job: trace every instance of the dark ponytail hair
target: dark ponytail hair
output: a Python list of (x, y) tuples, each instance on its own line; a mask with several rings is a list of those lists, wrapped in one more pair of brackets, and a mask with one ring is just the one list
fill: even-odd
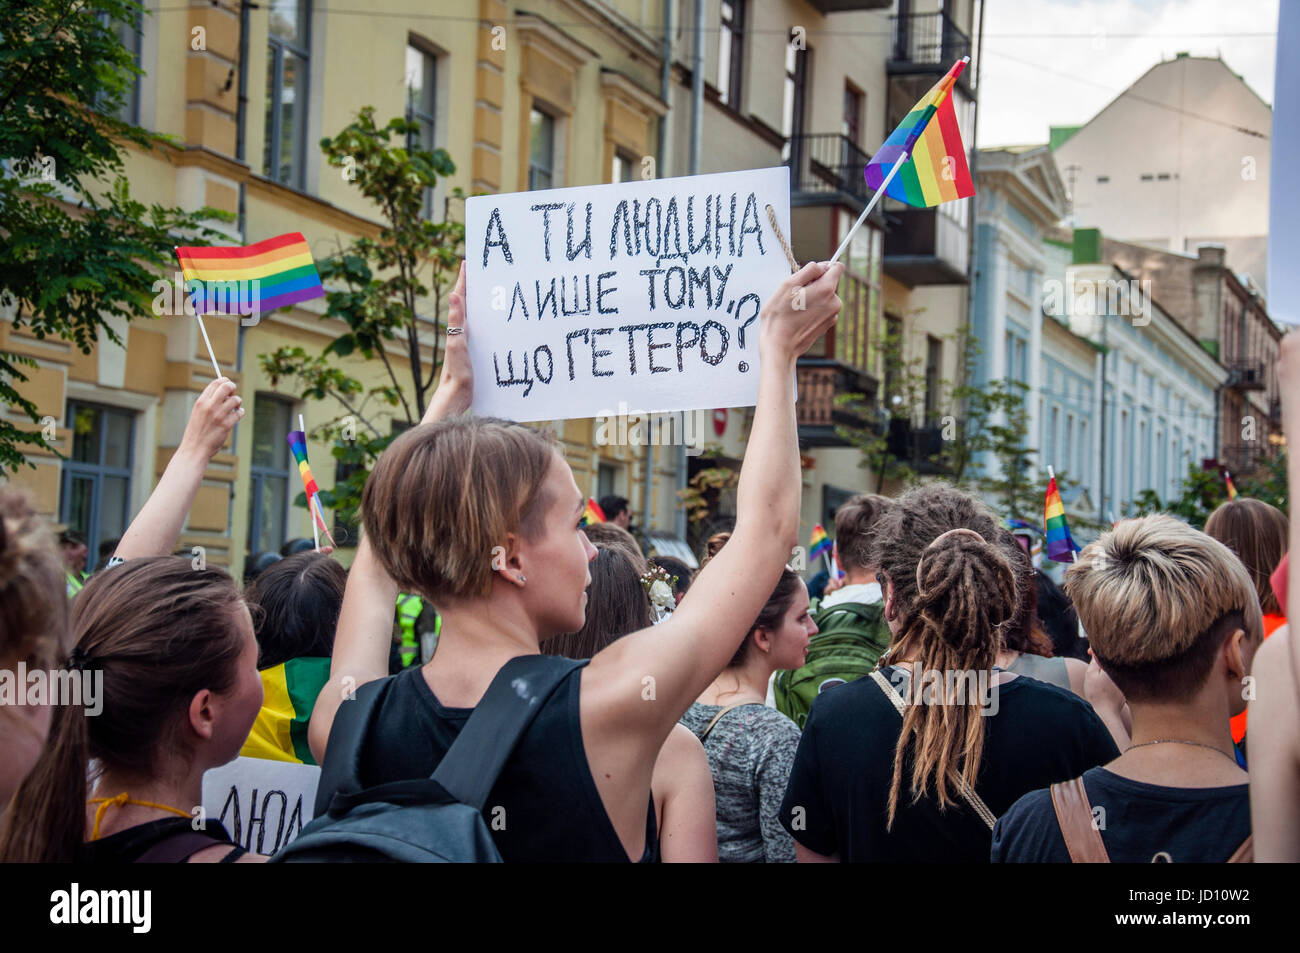
[[(882, 664), (906, 650), (914, 656), (921, 672), (962, 672), (990, 671), (1003, 644), (1002, 630), (1019, 605), (1016, 573), (994, 517), (983, 504), (953, 488), (936, 485), (910, 490), (883, 520), (873, 550), (878, 568), (893, 588), (893, 612), (899, 621), (895, 640)], [(981, 761), (985, 724), (979, 708), (981, 700), (968, 693), (964, 704), (911, 704), (906, 708), (896, 750), (886, 820), (891, 829), (897, 811), (904, 762), (910, 748), (912, 803), (927, 795), (931, 784), (941, 810), (952, 805), (963, 782), (973, 787)]]
[[(783, 570), (775, 588), (749, 628), (745, 637), (726, 667), (733, 668), (742, 665), (753, 642), (752, 636), (759, 628), (772, 631), (780, 626), (781, 620), (789, 609), (802, 586), (801, 578), (787, 565)], [(721, 532), (710, 537), (706, 545), (706, 555), (701, 568), (718, 553), (731, 536), (730, 532)]]
[(335, 631), (346, 585), (347, 572), (336, 560), (317, 552), (304, 552), (280, 559), (257, 575), (245, 590), (245, 597), (253, 613), (254, 629), (259, 648), (258, 669), (267, 669), (296, 657), (331, 657)]
[(577, 632), (555, 636), (543, 642), (541, 648), (544, 653), (578, 659), (590, 659), (618, 638), (649, 627), (654, 623), (651, 605), (640, 575), (646, 570), (644, 561), (637, 562), (624, 546), (617, 544), (597, 543), (597, 556), (589, 563), (592, 580), (588, 590), (588, 602), (584, 627)]
[(135, 559), (92, 576), (73, 604), (74, 661), (89, 672), (102, 671), (101, 713), (90, 718), (77, 706), (56, 706), (45, 751), (12, 800), (0, 841), (0, 861), (67, 862), (75, 860), (86, 830), (87, 765), (92, 757), (116, 775), (151, 780), (176, 751), (185, 756), (183, 719), (195, 694), (205, 689), (221, 695), (232, 690), (238, 678), (237, 663), (246, 645), (237, 619), (243, 604), (231, 576), (217, 569), (194, 569), (188, 559), (166, 556)]

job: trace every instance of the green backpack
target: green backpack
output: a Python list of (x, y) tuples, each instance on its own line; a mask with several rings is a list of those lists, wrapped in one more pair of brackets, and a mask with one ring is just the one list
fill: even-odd
[(811, 639), (804, 666), (798, 669), (778, 671), (774, 686), (775, 706), (802, 730), (813, 702), (819, 694), (829, 688), (855, 680), (873, 671), (879, 658), (889, 646), (891, 633), (883, 617), (883, 604), (879, 602), (869, 604), (847, 602), (814, 611), (813, 618), (820, 631)]

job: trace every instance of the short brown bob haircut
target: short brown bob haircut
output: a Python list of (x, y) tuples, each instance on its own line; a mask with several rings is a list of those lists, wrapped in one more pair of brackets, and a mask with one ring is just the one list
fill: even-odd
[(492, 588), (494, 550), (513, 531), (532, 541), (542, 535), (546, 513), (553, 502), (543, 488), (549, 469), (558, 458), (556, 444), (551, 434), (507, 420), (463, 416), (417, 426), (398, 437), (380, 456), (365, 485), (361, 505), (364, 529), (384, 568), (403, 592), (420, 594), (436, 605), (449, 599), (487, 596)]
[(1084, 550), (1066, 572), (1064, 586), (1077, 611), (1098, 662), (1128, 699), (1135, 701), (1176, 701), (1189, 697), (1202, 686), (1225, 639), (1237, 628), (1245, 631), (1247, 638), (1259, 642), (1263, 636), (1261, 609), (1254, 585), (1239, 559), (1224, 544), (1170, 516), (1162, 514), (1123, 521)]

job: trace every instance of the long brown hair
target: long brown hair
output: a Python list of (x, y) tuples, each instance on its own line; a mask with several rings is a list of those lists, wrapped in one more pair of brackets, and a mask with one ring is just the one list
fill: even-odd
[[(907, 649), (923, 672), (960, 673), (991, 670), (1002, 644), (1002, 627), (1017, 609), (1017, 582), (1010, 558), (999, 538), (999, 526), (990, 511), (981, 503), (953, 488), (935, 485), (908, 491), (878, 525), (872, 559), (892, 588), (892, 611), (901, 626), (884, 662)], [(913, 803), (928, 795), (931, 782), (940, 809), (951, 806), (962, 782), (974, 786), (981, 760), (985, 726), (977, 693), (960, 704), (946, 697), (943, 705), (911, 704), (906, 708), (896, 749), (888, 805), (887, 824), (892, 829), (901, 788), (904, 760), (911, 748), (911, 790)]]
[(544, 641), (541, 646), (544, 653), (578, 659), (588, 659), (619, 638), (650, 626), (653, 622), (649, 599), (639, 577), (645, 570), (645, 563), (638, 564), (621, 545), (597, 544), (597, 557), (589, 564), (592, 581), (588, 589), (588, 599), (585, 623), (578, 632), (559, 635)]
[(116, 775), (151, 780), (177, 751), (186, 756), (181, 718), (195, 694), (204, 689), (220, 694), (231, 691), (237, 679), (237, 663), (245, 644), (237, 622), (242, 603), (232, 577), (217, 569), (194, 569), (188, 559), (165, 556), (136, 559), (94, 575), (74, 602), (72, 626), (76, 641), (71, 660), (91, 672), (102, 671), (102, 711), (93, 718), (74, 705), (56, 706), (45, 751), (13, 799), (0, 840), (0, 861), (72, 862), (84, 838), (88, 762), (92, 757)]
[(1002, 530), (997, 537), (1006, 550), (1016, 576), (1017, 594), (1017, 605), (1012, 617), (1003, 629), (1004, 646), (1009, 650), (1045, 657), (1053, 657), (1053, 644), (1050, 638), (1042, 629), (1038, 614), (1037, 586), (1036, 573), (1030, 556), (1010, 531)]
[(1254, 498), (1240, 497), (1222, 504), (1211, 513), (1205, 525), (1205, 533), (1223, 543), (1237, 555), (1251, 576), (1264, 614), (1282, 615), (1284, 610), (1272, 588), (1270, 577), (1286, 553), (1288, 545), (1288, 518), (1284, 512), (1265, 502)]
[[(793, 602), (795, 596), (802, 586), (801, 578), (787, 565), (784, 569), (772, 593), (747, 631), (746, 635), (726, 667), (735, 668), (743, 664), (753, 641), (752, 636), (760, 628), (772, 632), (779, 628), (781, 621)], [(706, 556), (702, 564), (701, 569), (715, 556), (732, 535), (726, 531), (711, 536), (706, 544)]]

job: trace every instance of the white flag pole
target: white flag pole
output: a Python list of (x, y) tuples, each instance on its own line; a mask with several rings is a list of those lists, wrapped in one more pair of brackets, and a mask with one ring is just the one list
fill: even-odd
[[(316, 508), (316, 502), (313, 497), (308, 496), (307, 500), (308, 504), (309, 520), (312, 528), (315, 551), (320, 552), (319, 539), (319, 531), (315, 515), (319, 512)], [(302, 431), (304, 439), (304, 451), (306, 448), (306, 435), (304, 417), (300, 412), (299, 417), (300, 431)], [(323, 515), (321, 519), (323, 523)]]
[(905, 152), (897, 160), (863, 211), (850, 229), (829, 263), (835, 263), (847, 247), (853, 235), (866, 219), (879, 200), (884, 195), (888, 185), (909, 157), (910, 153)]
[[(208, 352), (216, 377), (219, 379), (223, 377), (215, 358), (213, 349), (205, 327), (199, 307), (194, 305), (195, 316)], [(174, 253), (176, 253), (179, 261), (178, 247), (174, 245)], [(185, 271), (182, 264), (182, 274)]]

